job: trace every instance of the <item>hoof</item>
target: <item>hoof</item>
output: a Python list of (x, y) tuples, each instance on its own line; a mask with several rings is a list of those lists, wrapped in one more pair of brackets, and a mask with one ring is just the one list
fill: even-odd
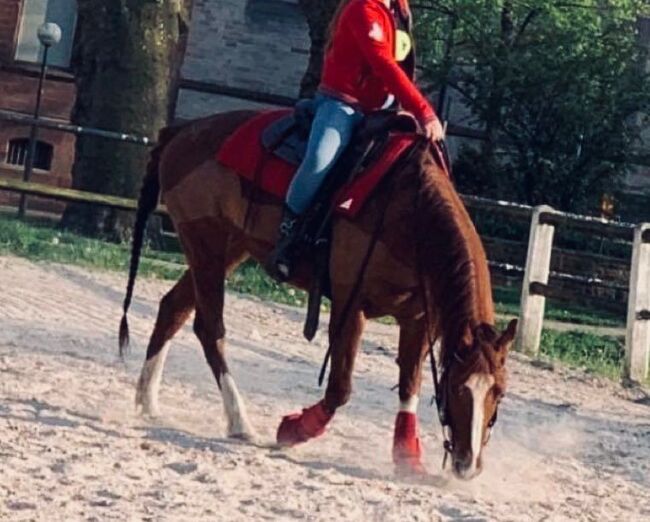
[(279, 445), (285, 447), (290, 447), (321, 435), (325, 432), (326, 426), (332, 418), (333, 414), (328, 413), (325, 409), (322, 402), (319, 403), (309, 408), (303, 410), (302, 414), (291, 414), (283, 417), (277, 432), (276, 440)]
[(409, 459), (405, 459), (400, 461), (395, 462), (395, 472), (397, 476), (404, 477), (422, 477), (430, 475), (418, 458), (418, 460)]
[(239, 441), (252, 443), (256, 442), (257, 438), (255, 433), (251, 431), (247, 432), (234, 432), (228, 434), (228, 438), (234, 439)]
[(396, 418), (393, 449), (393, 460), (395, 464), (397, 474), (404, 476), (420, 476), (428, 474), (421, 461), (422, 448), (418, 434), (418, 423), (416, 414), (405, 412), (399, 412)]
[(158, 409), (146, 408), (142, 406), (136, 409), (136, 414), (143, 419), (153, 421), (159, 420), (163, 417)]
[(255, 431), (248, 423), (244, 423), (246, 424), (235, 426), (229, 426), (228, 431), (228, 438), (248, 442), (255, 442), (257, 439), (257, 435)]
[(299, 443), (307, 441), (310, 437), (305, 436), (300, 427), (301, 414), (291, 414), (282, 418), (282, 420), (278, 428), (276, 438), (277, 443), (281, 446), (288, 447), (293, 446)]
[(136, 395), (135, 405), (136, 413), (140, 416), (150, 418), (155, 418), (160, 417), (160, 410), (158, 406), (155, 402), (148, 400), (144, 400), (141, 393), (138, 391)]

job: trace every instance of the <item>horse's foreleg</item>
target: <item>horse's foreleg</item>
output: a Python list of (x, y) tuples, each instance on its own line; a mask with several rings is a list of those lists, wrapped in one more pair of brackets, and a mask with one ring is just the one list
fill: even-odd
[(421, 461), (422, 450), (419, 436), (417, 410), (422, 377), (422, 366), (427, 354), (426, 331), (422, 320), (416, 321), (401, 321), (398, 354), (398, 363), (400, 371), (399, 380), (399, 410), (396, 418), (395, 425), (393, 448), (393, 459), (398, 471), (408, 473), (426, 473)]
[[(243, 401), (225, 359), (225, 328), (223, 318), (223, 311), (225, 295), (225, 279), (228, 267), (225, 250), (228, 241), (220, 242), (218, 236), (218, 231), (204, 232), (203, 237), (215, 242), (199, 253), (195, 250), (190, 261), (196, 300), (196, 314), (194, 330), (203, 347), (205, 356), (221, 391), (228, 425), (228, 436), (246, 439), (254, 439), (254, 433), (249, 422)], [(193, 245), (202, 250), (203, 245)]]
[(147, 348), (146, 358), (141, 371), (137, 386), (136, 397), (136, 406), (146, 415), (158, 415), (158, 396), (163, 370), (169, 349), (168, 341), (174, 336), (187, 320), (194, 308), (194, 293), (190, 272), (186, 271), (181, 278), (167, 294), (161, 299), (156, 323)]
[(352, 387), (351, 383), (353, 367), (365, 321), (364, 314), (360, 311), (354, 310), (345, 318), (343, 324), (338, 325), (337, 303), (334, 301), (330, 324), (331, 366), (325, 398), (316, 404), (306, 409), (300, 414), (294, 414), (284, 417), (278, 429), (277, 442), (282, 445), (291, 446), (318, 436), (324, 433), (326, 426), (332, 418), (336, 409), (346, 403), (349, 399)]

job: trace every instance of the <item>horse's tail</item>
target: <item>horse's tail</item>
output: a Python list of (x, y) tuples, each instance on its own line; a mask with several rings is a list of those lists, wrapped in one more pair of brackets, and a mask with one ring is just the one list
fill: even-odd
[(143, 183), (138, 201), (135, 224), (133, 231), (132, 246), (128, 281), (123, 306), (123, 313), (119, 330), (119, 353), (122, 358), (129, 344), (129, 329), (127, 317), (128, 310), (132, 299), (135, 281), (137, 274), (144, 237), (145, 228), (149, 217), (157, 207), (160, 193), (159, 168), (160, 159), (163, 149), (179, 131), (181, 127), (166, 127), (159, 132), (157, 145), (152, 149)]

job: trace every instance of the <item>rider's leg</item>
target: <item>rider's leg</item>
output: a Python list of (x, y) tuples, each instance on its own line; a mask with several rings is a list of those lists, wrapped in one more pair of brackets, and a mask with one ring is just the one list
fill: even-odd
[(362, 114), (346, 103), (324, 95), (318, 95), (316, 99), (316, 110), (304, 159), (297, 171), (288, 191), (284, 213), (275, 249), (271, 256), (271, 270), (279, 278), (288, 279), (290, 269), (289, 248), (295, 223), (298, 217), (307, 210), (328, 173), (350, 141), (355, 127), (362, 118)]
[(299, 215), (306, 211), (328, 173), (352, 137), (353, 131), (362, 114), (346, 103), (326, 96), (320, 96), (317, 101), (317, 107), (304, 160), (296, 173), (287, 193), (286, 204), (293, 212)]

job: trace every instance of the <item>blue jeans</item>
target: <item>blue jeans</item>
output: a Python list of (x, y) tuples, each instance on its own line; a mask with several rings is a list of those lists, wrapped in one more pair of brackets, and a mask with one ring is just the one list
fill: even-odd
[(322, 94), (317, 94), (314, 100), (316, 110), (304, 159), (297, 171), (287, 193), (286, 203), (291, 210), (298, 214), (304, 213), (309, 207), (327, 175), (351, 139), (355, 128), (362, 118), (363, 114), (344, 102)]

